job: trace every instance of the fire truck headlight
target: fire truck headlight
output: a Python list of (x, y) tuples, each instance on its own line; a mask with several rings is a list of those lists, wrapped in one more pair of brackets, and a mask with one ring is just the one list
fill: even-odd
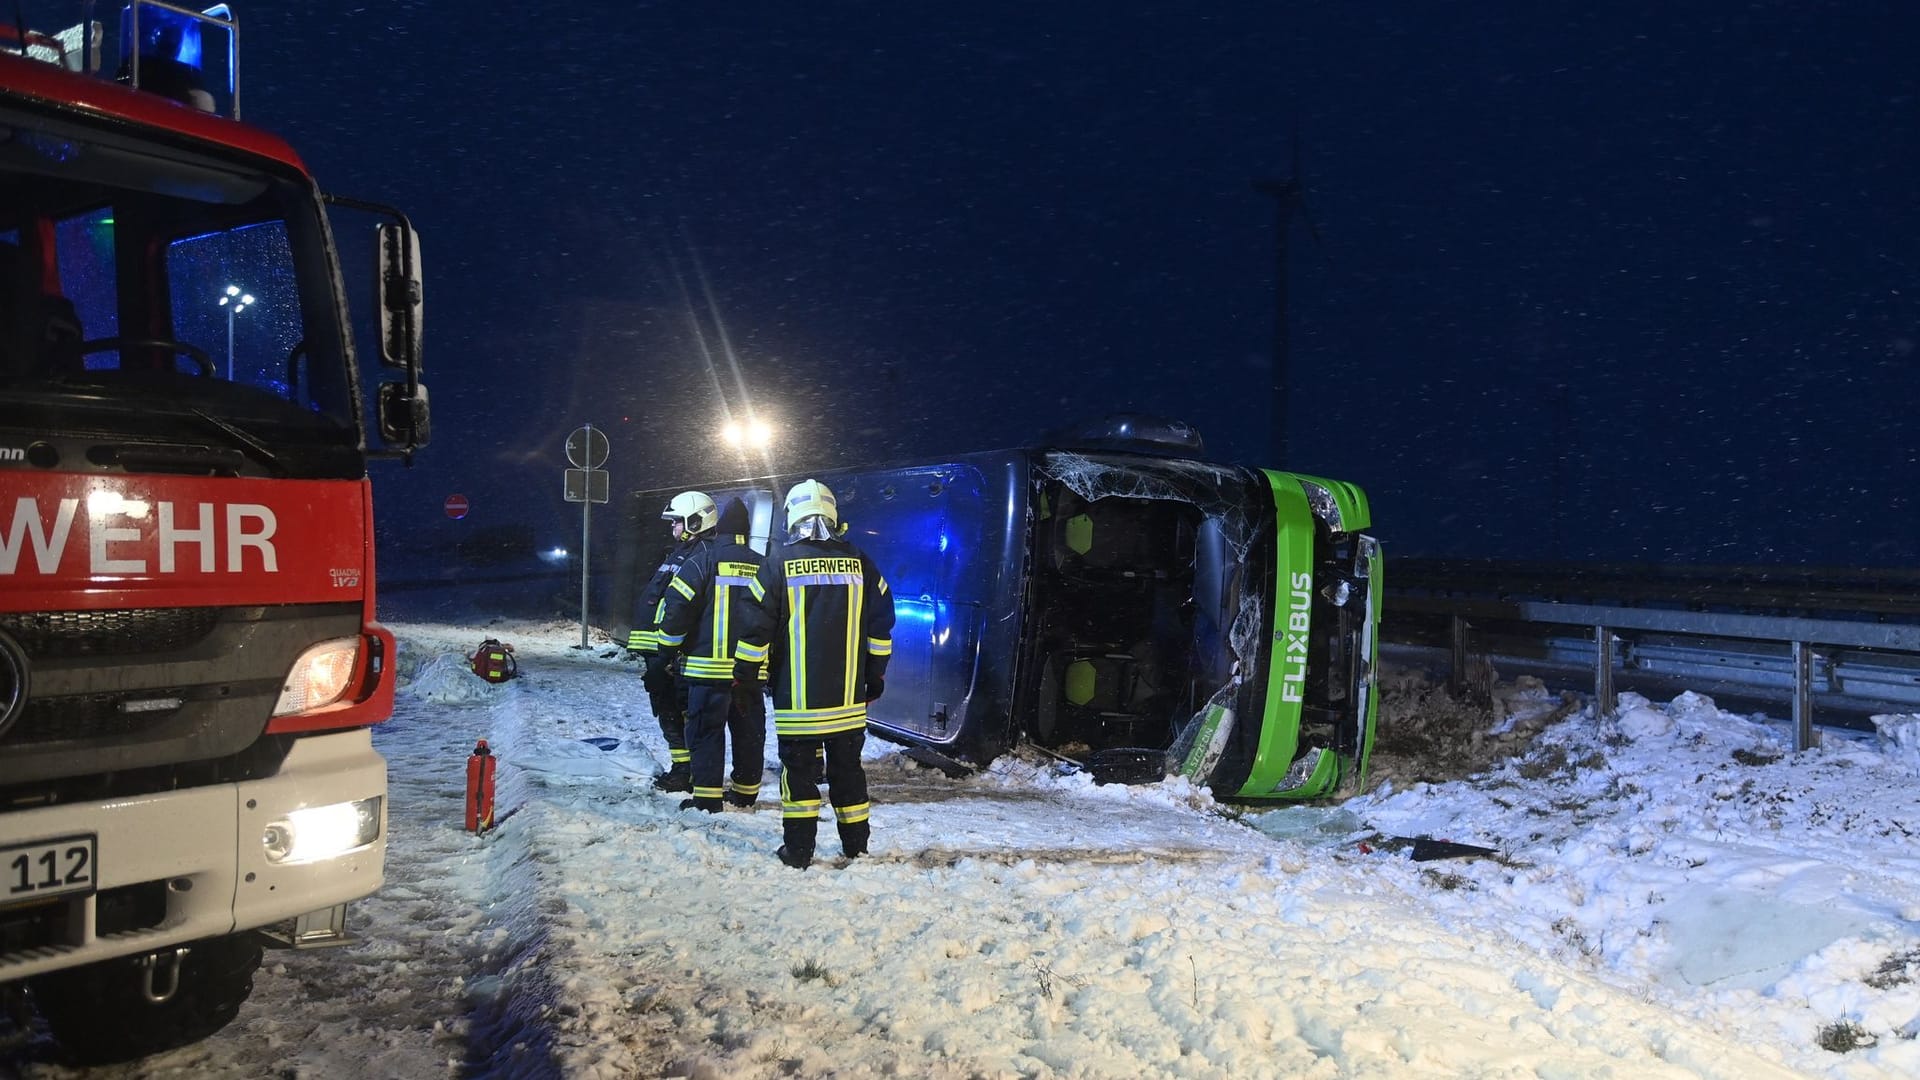
[(273, 712), (274, 716), (302, 713), (333, 703), (347, 691), (357, 664), (361, 643), (358, 637), (349, 637), (322, 642), (306, 650), (294, 664), (287, 678)]
[(266, 826), (262, 838), (265, 855), (270, 864), (308, 863), (335, 857), (370, 845), (380, 837), (382, 797), (377, 796), (366, 799), (296, 810)]

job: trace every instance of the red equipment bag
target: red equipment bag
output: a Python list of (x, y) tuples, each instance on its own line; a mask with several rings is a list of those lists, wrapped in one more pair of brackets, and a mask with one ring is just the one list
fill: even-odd
[(517, 676), (517, 664), (512, 646), (489, 638), (473, 653), (468, 656), (472, 672), (490, 683), (501, 683)]

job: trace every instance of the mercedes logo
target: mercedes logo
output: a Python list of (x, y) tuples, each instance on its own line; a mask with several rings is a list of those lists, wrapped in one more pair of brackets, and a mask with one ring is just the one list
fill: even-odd
[(29, 681), (29, 666), (26, 654), (13, 638), (0, 630), (0, 737), (4, 737), (6, 732), (23, 711), (28, 697)]

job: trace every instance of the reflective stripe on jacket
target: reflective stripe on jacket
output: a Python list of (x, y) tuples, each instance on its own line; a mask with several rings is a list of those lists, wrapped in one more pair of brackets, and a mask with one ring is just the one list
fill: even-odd
[[(732, 681), (736, 648), (743, 632), (762, 618), (751, 591), (762, 557), (748, 545), (746, 510), (738, 502), (729, 501), (714, 536), (700, 544), (681, 565), (669, 584), (657, 640), (662, 646), (684, 649), (683, 674), (686, 678), (711, 681)], [(723, 532), (731, 526), (741, 531)]]
[(664, 611), (664, 600), (672, 579), (683, 563), (698, 545), (698, 541), (686, 541), (678, 543), (670, 550), (643, 589), (637, 601), (633, 624), (626, 647), (637, 652), (656, 652), (658, 648), (658, 626)]
[(889, 586), (869, 557), (845, 540), (808, 540), (774, 547), (760, 566), (752, 590), (765, 619), (743, 632), (734, 656), (742, 660), (768, 660), (777, 734), (784, 736), (821, 736), (865, 727), (868, 659), (889, 657), (895, 613)]

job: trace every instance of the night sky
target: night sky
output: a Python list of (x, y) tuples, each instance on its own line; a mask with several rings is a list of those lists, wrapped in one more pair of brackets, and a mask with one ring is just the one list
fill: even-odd
[[(423, 230), (435, 441), (411, 470), (376, 462), (376, 498), (396, 547), (531, 521), (542, 544), (576, 544), (579, 509), (560, 500), (564, 436), (585, 421), (611, 429), (615, 492), (741, 473), (713, 435), (720, 409), (689, 324), (689, 294), (713, 344), (716, 309), (749, 387), (780, 428), (782, 471), (1020, 445), (1061, 424), (1117, 411), (1157, 412), (1194, 422), (1216, 458), (1349, 479), (1366, 487), (1390, 555), (1873, 566), (1913, 565), (1920, 551), (1915, 408), (1920, 408), (1919, 8), (1910, 1), (1777, 3), (966, 4), (580, 3), (557, 6), (442, 1), (380, 4), (323, 18), (257, 1), (240, 8), (246, 116), (294, 141), (326, 190), (401, 205)], [(1307, 200), (1293, 226), (1290, 450), (1276, 451), (1270, 428), (1276, 205), (1254, 183), (1290, 174), (1296, 141)], [(467, 520), (447, 522), (440, 501), (456, 490), (473, 500)]]

